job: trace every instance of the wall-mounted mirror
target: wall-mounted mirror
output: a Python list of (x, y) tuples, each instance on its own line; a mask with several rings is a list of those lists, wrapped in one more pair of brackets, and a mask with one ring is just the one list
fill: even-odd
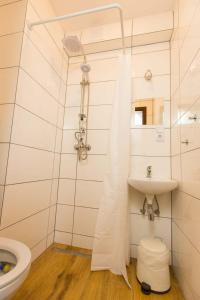
[(139, 99), (133, 102), (132, 105), (132, 112), (134, 112), (132, 115), (133, 121), (132, 119), (132, 123), (136, 126), (145, 125), (163, 125), (164, 113), (164, 104), (163, 99), (156, 98), (150, 98), (148, 99)]

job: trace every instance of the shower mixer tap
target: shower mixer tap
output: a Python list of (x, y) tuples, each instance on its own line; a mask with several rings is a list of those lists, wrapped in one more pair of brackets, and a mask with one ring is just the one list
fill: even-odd
[(80, 108), (80, 112), (78, 116), (79, 120), (79, 130), (75, 132), (75, 138), (77, 142), (74, 146), (74, 148), (77, 152), (79, 160), (83, 160), (87, 159), (88, 153), (91, 149), (91, 147), (87, 142), (88, 119), (89, 107), (90, 87), (89, 77), (88, 74), (90, 70), (90, 66), (85, 62), (85, 63), (81, 65), (82, 75), (82, 81), (80, 82), (81, 88), (81, 97)]

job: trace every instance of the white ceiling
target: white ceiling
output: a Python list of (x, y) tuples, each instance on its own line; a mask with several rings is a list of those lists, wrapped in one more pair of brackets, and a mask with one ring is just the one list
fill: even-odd
[[(171, 10), (173, 10), (173, 6), (174, 0), (49, 0), (53, 6), (55, 11), (56, 15), (61, 15), (74, 12), (107, 4), (116, 3), (120, 3), (123, 9), (124, 19), (130, 19), (128, 18), (138, 17), (160, 13)], [(65, 29), (67, 31), (79, 30), (83, 28), (91, 27), (116, 22), (118, 19), (118, 12), (114, 11), (105, 12), (86, 16), (78, 17), (62, 22)]]

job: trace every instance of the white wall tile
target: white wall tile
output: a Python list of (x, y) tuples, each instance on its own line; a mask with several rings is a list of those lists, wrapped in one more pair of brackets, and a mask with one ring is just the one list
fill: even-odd
[[(186, 37), (183, 42), (182, 46), (180, 50), (180, 75), (181, 79), (184, 76), (185, 72), (190, 64), (195, 54), (199, 48), (200, 42), (199, 44), (200, 38), (198, 28), (200, 24), (199, 15), (200, 17), (200, 8), (198, 4), (198, 0), (194, 0), (187, 6), (191, 8), (194, 3), (193, 10), (196, 6), (196, 9), (192, 18), (193, 18), (191, 23), (186, 26)], [(189, 15), (188, 10), (186, 14), (187, 16)], [(180, 6), (184, 7), (184, 3), (183, 6), (181, 4)]]
[(177, 156), (172, 156), (171, 159), (172, 176), (172, 179), (174, 179), (178, 181), (180, 186), (180, 184), (182, 175), (181, 173), (182, 169), (181, 164), (181, 159), (180, 155), (175, 155)]
[(156, 128), (154, 129), (142, 129), (137, 128), (139, 129), (132, 129), (131, 132), (131, 154), (134, 155), (155, 156), (169, 156), (170, 154), (170, 130), (168, 129), (164, 129), (163, 132), (164, 137), (164, 141), (162, 142), (157, 141), (157, 133)]
[(180, 103), (181, 99), (180, 94), (180, 90), (178, 90), (180, 89), (176, 90), (175, 94), (172, 95), (171, 100), (171, 125), (175, 125), (173, 124), (180, 118), (181, 114), (181, 105)]
[(103, 105), (99, 106), (90, 106), (89, 110), (88, 123), (88, 129), (109, 129), (111, 125), (112, 110), (112, 106), (108, 105)]
[(59, 153), (55, 153), (54, 155), (53, 168), (53, 177), (54, 179), (59, 177), (60, 167), (60, 162), (61, 160), (60, 155)]
[(13, 122), (11, 142), (18, 144), (25, 145), (41, 149), (52, 151), (54, 150), (55, 140), (56, 128), (52, 125), (44, 121), (38, 117), (27, 111), (15, 105), (15, 109)]
[(46, 243), (46, 239), (43, 240), (36, 245), (36, 246), (31, 249), (32, 258), (31, 256), (31, 258), (32, 262), (42, 254), (46, 249), (47, 244)]
[[(45, 26), (39, 26), (34, 28), (34, 30), (30, 31), (30, 30), (26, 28), (26, 33), (27, 35), (37, 47), (45, 58), (58, 74), (61, 76), (62, 68), (62, 56), (57, 46), (52, 40), (52, 38), (48, 31), (47, 31)], [(39, 21), (40, 20), (37, 15), (32, 6), (29, 2), (27, 9), (27, 14), (26, 19), (28, 20), (32, 20), (31, 22)]]
[(5, 191), (3, 207), (2, 212), (1, 226), (4, 227), (12, 224), (27, 217), (48, 207), (50, 199), (51, 187), (51, 180), (41, 181), (29, 183), (20, 184), (16, 185), (10, 185), (5, 187)]
[(57, 206), (56, 223), (55, 229), (59, 231), (70, 232), (72, 232), (73, 220), (74, 206), (71, 206), (58, 204)]
[(182, 190), (186, 192), (195, 197), (200, 198), (200, 184), (199, 186), (200, 171), (198, 163), (200, 159), (200, 148), (196, 150), (184, 153), (181, 157), (182, 175)]
[(74, 233), (88, 236), (92, 236), (94, 235), (97, 217), (98, 211), (97, 209), (84, 208), (80, 207), (76, 207), (75, 209), (74, 222)]
[(192, 243), (194, 247), (198, 250), (200, 250), (199, 232), (200, 224), (199, 210), (200, 208), (200, 200), (180, 191), (175, 192), (177, 193), (174, 192), (174, 196), (172, 204), (173, 204), (173, 217), (174, 221), (177, 225), (183, 231), (186, 236)]
[(62, 244), (71, 245), (72, 238), (72, 234), (63, 232), (55, 231), (55, 233), (54, 242)]
[(81, 96), (81, 88), (80, 83), (78, 84), (68, 85), (67, 87), (66, 104), (67, 107), (76, 106), (80, 106)]
[(1, 164), (0, 173), (0, 184), (3, 185), (4, 185), (5, 181), (6, 170), (7, 164), (8, 154), (9, 148), (9, 144), (7, 143), (0, 143), (0, 166)]
[(2, 206), (3, 202), (4, 190), (4, 186), (2, 185), (0, 185), (0, 197), (1, 211), (1, 215), (2, 213)]
[(133, 98), (136, 99), (155, 98), (162, 98), (165, 100), (169, 100), (170, 98), (170, 76), (168, 75), (163, 75), (161, 76), (153, 76), (152, 80), (151, 81), (147, 81), (143, 78), (134, 78), (133, 81)]
[(21, 64), (23, 69), (27, 72), (37, 81), (45, 88), (49, 91), (49, 93), (55, 97), (57, 100), (59, 96), (60, 80), (57, 74), (54, 70), (44, 58), (38, 50), (29, 39), (25, 36), (23, 42), (22, 55)]
[[(95, 105), (112, 104), (114, 98), (115, 86), (115, 81), (104, 81), (106, 82), (101, 82), (91, 83), (90, 86), (90, 105)], [(80, 106), (81, 95), (81, 91), (80, 84), (76, 84), (74, 85), (68, 85), (67, 92), (67, 97), (66, 106)]]
[[(188, 140), (189, 144), (185, 144), (181, 143), (181, 151), (184, 152), (193, 150), (200, 147), (200, 142), (198, 138), (200, 131), (200, 118), (199, 120), (200, 112), (200, 101), (197, 101), (190, 109), (187, 113), (184, 114), (180, 121), (181, 125), (181, 142), (187, 140)], [(197, 117), (197, 119), (195, 120), (189, 118), (194, 118), (192, 117)]]
[(17, 67), (12, 67), (14, 68), (0, 69), (0, 80), (1, 84), (0, 95), (0, 103), (13, 103), (15, 99), (16, 87), (17, 83), (18, 69)]
[(63, 129), (78, 129), (79, 120), (78, 116), (80, 112), (80, 109), (77, 107), (69, 107), (71, 108), (67, 108), (65, 109), (64, 124)]
[(53, 162), (53, 154), (49, 152), (40, 150), (33, 149), (21, 146), (11, 145), (8, 166), (7, 177), (6, 184), (25, 182), (29, 181), (33, 181), (51, 178), (52, 174)]
[(132, 56), (133, 66), (132, 70), (133, 70), (132, 76), (135, 77), (144, 77), (145, 74), (147, 70), (151, 70), (153, 76), (158, 75), (166, 74), (170, 74), (170, 54), (169, 50), (162, 50), (164, 51), (157, 52), (153, 52), (145, 53), (134, 55)]
[(76, 195), (75, 202), (76, 206), (90, 207), (93, 208), (99, 208), (100, 201), (103, 194), (103, 182), (88, 181), (82, 180), (77, 180), (76, 185)]
[(62, 153), (74, 153), (75, 155), (76, 151), (74, 148), (74, 144), (76, 143), (75, 135), (74, 135), (76, 131), (77, 130), (63, 130), (63, 134), (62, 147)]
[[(173, 89), (172, 106), (172, 125), (176, 120), (176, 123), (172, 130), (172, 154), (176, 154), (172, 158), (172, 177), (179, 181), (179, 190), (172, 192), (172, 213), (173, 217), (172, 228), (173, 262), (173, 267), (186, 300), (197, 300), (200, 296), (200, 292), (199, 285), (197, 281), (200, 261), (198, 232), (199, 224), (198, 212), (200, 192), (199, 187), (199, 143), (198, 139), (199, 131), (199, 120), (190, 120), (189, 118), (199, 114), (199, 98), (200, 92), (199, 85), (200, 75), (199, 70), (200, 54), (199, 49), (200, 45), (199, 24), (200, 8), (198, 0), (186, 0), (177, 2), (176, 11), (177, 19), (176, 28), (176, 34), (173, 35), (173, 50), (171, 53), (172, 63), (177, 67), (173, 69), (172, 84)], [(182, 144), (187, 139), (189, 140), (189, 145)]]
[(146, 237), (153, 236), (161, 238), (165, 242), (168, 249), (171, 249), (171, 219), (165, 218), (155, 218), (154, 222), (148, 220), (148, 218), (146, 215), (145, 217), (141, 215), (131, 214), (131, 242), (132, 244), (136, 244), (138, 245), (141, 239)]
[(180, 135), (181, 133), (181, 127), (179, 123), (179, 122), (175, 124), (171, 129), (171, 155), (175, 155), (180, 154), (181, 146), (181, 139), (180, 141), (181, 137)]
[[(60, 104), (63, 106), (65, 106), (66, 98), (66, 91), (67, 87), (66, 85), (66, 81), (61, 81), (60, 84), (59, 99), (58, 99)], [(66, 73), (67, 75), (67, 67), (65, 71)]]
[(94, 238), (85, 236), (74, 234), (73, 233), (73, 237), (72, 246), (77, 247), (84, 248), (82, 249), (87, 249), (91, 250), (93, 247), (93, 239)]
[(88, 130), (88, 135), (87, 142), (91, 145), (91, 149), (89, 153), (90, 154), (107, 154), (108, 149), (109, 133), (110, 133), (109, 130)]
[(64, 108), (63, 106), (59, 104), (58, 107), (58, 111), (57, 122), (57, 126), (61, 129), (63, 129), (64, 115)]
[(133, 33), (134, 35), (138, 34), (142, 34), (156, 31), (160, 31), (165, 30), (171, 28), (173, 28), (173, 15), (171, 11), (167, 11), (159, 14), (154, 14), (140, 17), (134, 18), (133, 23)]
[(51, 196), (51, 203), (50, 201), (51, 205), (58, 203), (57, 202), (58, 186), (58, 184), (59, 180), (57, 179), (53, 179), (52, 181)]
[(200, 51), (198, 51), (193, 60), (190, 66), (181, 83), (179, 91), (180, 93), (180, 105), (181, 115), (185, 113), (195, 102), (199, 97), (200, 91), (199, 85), (200, 75), (199, 65), (200, 63)]
[[(92, 61), (90, 62), (91, 68), (90, 74), (89, 74), (91, 83), (92, 82), (105, 81), (112, 80), (116, 80), (116, 78), (118, 71), (118, 62), (117, 58), (113, 58), (109, 59)], [(71, 64), (69, 65), (68, 84), (74, 84), (78, 83), (79, 84), (81, 80), (81, 74), (80, 65), (79, 63), (77, 64)]]
[(152, 167), (152, 177), (159, 178), (169, 178), (171, 177), (170, 166), (170, 158), (168, 157), (146, 157), (132, 156), (131, 159), (131, 176), (138, 178), (143, 178), (146, 176), (146, 172), (147, 166), (151, 165)]
[(59, 179), (59, 185), (58, 198), (58, 202), (59, 204), (63, 204), (74, 205), (75, 189), (75, 180), (65, 179)]
[(24, 27), (25, 16), (26, 6), (26, 1), (22, 0), (24, 1), (19, 1), (6, 5), (0, 7), (0, 36), (22, 31)]
[(112, 104), (114, 100), (115, 92), (115, 81), (107, 81), (103, 82), (98, 82), (90, 85), (90, 104), (93, 105)]
[(52, 232), (53, 231), (55, 227), (56, 215), (56, 205), (55, 205), (51, 207), (50, 206), (49, 213), (49, 217), (48, 230), (48, 234)]
[(21, 33), (16, 33), (14, 34), (3, 36), (0, 37), (0, 54), (1, 52), (0, 59), (0, 68), (4, 68), (8, 67), (19, 66), (20, 54), (21, 50), (22, 38), (23, 34)]
[[(53, 10), (51, 3), (47, 0), (42, 1), (42, 2), (38, 0), (32, 0), (32, 5), (34, 8), (34, 9), (40, 17), (42, 19), (50, 18), (55, 17), (55, 13)], [(62, 46), (63, 31), (62, 27), (57, 23), (52, 23), (50, 24), (46, 24), (46, 26), (52, 37), (59, 48), (62, 49), (63, 45)]]
[(92, 180), (101, 181), (104, 179), (104, 175), (106, 166), (106, 156), (102, 155), (89, 155), (87, 160), (78, 162), (77, 178), (79, 179)]
[(63, 131), (61, 129), (57, 128), (56, 133), (55, 148), (55, 152), (61, 153), (62, 141)]
[(0, 105), (0, 142), (9, 142), (10, 140), (11, 129), (12, 123), (13, 113), (14, 105), (12, 104), (3, 104), (5, 105)]
[(18, 87), (17, 92), (16, 103), (44, 119), (56, 125), (57, 121), (57, 103), (56, 103), (54, 98), (46, 91), (26, 73), (21, 69), (20, 68), (19, 75)]
[(199, 279), (198, 281), (199, 276), (200, 264), (200, 254), (192, 245), (175, 223), (173, 221), (172, 225), (173, 231), (172, 229), (173, 235), (173, 267), (175, 274), (178, 279), (185, 298), (189, 300), (191, 299), (197, 300), (200, 296)]
[[(121, 38), (121, 29), (119, 25), (119, 23), (110, 23), (112, 24), (108, 24), (99, 26), (94, 26), (83, 30), (82, 38), (82, 42), (86, 44), (91, 43), (99, 42), (101, 41), (108, 40), (117, 39)], [(124, 31), (125, 37), (128, 36), (130, 36), (132, 32), (132, 20), (130, 19), (128, 20), (124, 20)]]
[(48, 235), (47, 238), (47, 248), (51, 246), (54, 242), (54, 231)]
[(173, 95), (177, 88), (178, 88), (180, 79), (179, 69), (180, 65), (179, 56), (180, 44), (179, 35), (179, 31), (176, 29), (174, 29), (173, 35), (171, 41), (171, 53), (170, 57), (171, 75), (171, 95)]
[(147, 45), (139, 46), (132, 47), (132, 55), (135, 55), (144, 53), (148, 53), (161, 51), (166, 50), (170, 50), (170, 43), (168, 42), (163, 42), (159, 43), (156, 43)]
[(60, 177), (63, 178), (68, 178), (75, 179), (76, 175), (76, 169), (77, 159), (76, 155), (70, 154), (62, 154), (61, 156), (61, 160)]
[(48, 210), (46, 210), (34, 215), (33, 216), (4, 229), (0, 231), (0, 236), (18, 240), (26, 244), (30, 248), (34, 247), (37, 243), (46, 237), (48, 222)]
[[(140, 209), (142, 209), (145, 197), (145, 195), (130, 187), (129, 204), (130, 208), (130, 212), (133, 213), (141, 214)], [(157, 195), (157, 199), (159, 204), (160, 212), (160, 216), (162, 217), (166, 217), (171, 218), (171, 193), (166, 193), (168, 194)], [(154, 203), (154, 207), (157, 208), (156, 205), (155, 201)]]

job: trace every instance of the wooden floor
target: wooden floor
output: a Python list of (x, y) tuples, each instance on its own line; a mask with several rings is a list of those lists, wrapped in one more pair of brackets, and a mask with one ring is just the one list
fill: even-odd
[[(128, 288), (121, 276), (117, 276), (108, 271), (92, 272), (90, 270), (90, 256), (76, 256), (65, 252), (62, 250), (70, 248), (58, 244), (54, 244), (41, 255), (32, 265), (30, 273), (27, 279), (11, 300), (86, 300), (160, 300), (184, 300), (177, 285), (176, 280), (172, 277), (172, 287), (169, 293), (162, 295), (158, 295), (152, 294), (148, 296), (143, 295), (140, 291), (140, 286), (136, 280), (135, 271), (135, 265), (134, 261), (129, 267), (128, 272), (129, 279), (132, 285), (132, 290)], [(73, 250), (83, 253), (90, 253), (86, 250), (77, 248), (73, 248)]]

